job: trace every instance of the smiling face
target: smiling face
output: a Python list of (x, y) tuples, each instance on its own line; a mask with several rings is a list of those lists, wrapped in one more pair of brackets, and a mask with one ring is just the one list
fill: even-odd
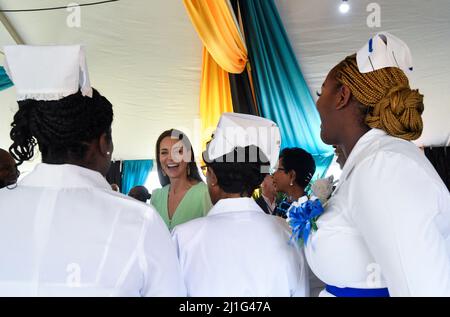
[(337, 137), (341, 129), (340, 123), (341, 119), (338, 111), (339, 103), (341, 99), (341, 95), (340, 91), (342, 86), (339, 83), (335, 78), (335, 69), (331, 70), (323, 84), (316, 104), (321, 120), (321, 138), (324, 143), (332, 145), (333, 144), (339, 144)]
[(159, 158), (163, 172), (171, 179), (183, 177), (187, 177), (187, 168), (190, 161), (191, 153), (189, 149), (187, 149), (183, 142), (177, 139), (172, 138), (170, 136), (163, 138), (160, 144)]

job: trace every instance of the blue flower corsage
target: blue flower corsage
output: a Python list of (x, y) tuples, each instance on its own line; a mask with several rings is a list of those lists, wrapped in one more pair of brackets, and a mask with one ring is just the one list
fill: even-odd
[(300, 198), (298, 202), (293, 203), (287, 213), (287, 221), (292, 229), (292, 233), (290, 241), (294, 240), (297, 241), (301, 239), (306, 246), (307, 241), (312, 230), (317, 231), (317, 227), (316, 222), (320, 215), (323, 215), (324, 209), (320, 200), (314, 197), (311, 199), (309, 199), (305, 196)]

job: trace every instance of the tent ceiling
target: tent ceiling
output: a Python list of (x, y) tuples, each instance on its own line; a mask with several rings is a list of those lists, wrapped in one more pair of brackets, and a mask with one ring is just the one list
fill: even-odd
[[(201, 43), (188, 18), (181, 0), (123, 0), (114, 3), (96, 6), (81, 7), (81, 28), (69, 28), (66, 24), (68, 12), (64, 10), (5, 14), (26, 44), (70, 44), (81, 43), (86, 45), (88, 63), (93, 85), (113, 103), (115, 114), (113, 133), (116, 159), (134, 159), (153, 158), (156, 138), (164, 130), (175, 127), (186, 131), (195, 144), (199, 139), (199, 113), (198, 109), (201, 69)], [(295, 0), (276, 0), (277, 5), (305, 77), (312, 92), (319, 89), (329, 69), (344, 57), (363, 45), (370, 35), (380, 30), (390, 31), (406, 41), (410, 46), (414, 57), (415, 73), (412, 78), (412, 86), (419, 88), (425, 95), (426, 110), (424, 115), (425, 131), (418, 144), (439, 145), (448, 143), (450, 134), (450, 47), (448, 43), (450, 39), (450, 2), (446, 0), (421, 0), (377, 1), (381, 6), (382, 29), (371, 29), (366, 26), (366, 6), (370, 1), (350, 1), (352, 8), (348, 15), (344, 16), (337, 11), (338, 0), (299, 1)], [(0, 147), (5, 148), (9, 146), (9, 125), (17, 108), (14, 97), (14, 88), (0, 92)], [(0, 0), (0, 9), (22, 9), (39, 7), (67, 5), (68, 1), (50, 0)], [(13, 44), (13, 40), (4, 28), (0, 26), (0, 45)], [(91, 0), (78, 1), (85, 4)]]
[(370, 36), (380, 31), (389, 31), (403, 40), (408, 44), (411, 50), (415, 69), (411, 79), (411, 88), (418, 88), (425, 97), (424, 130), (422, 137), (416, 143), (420, 145), (444, 145), (450, 142), (450, 20), (450, 0), (420, 0), (376, 1), (381, 6), (381, 28), (369, 28), (366, 21), (369, 14), (366, 10), (367, 5), (375, 1), (364, 0), (349, 0), (351, 10), (348, 15), (343, 15), (338, 12), (339, 0), (304, 1), (286, 0), (278, 0), (277, 4), (283, 21), (304, 75), (312, 92), (319, 89), (328, 71), (341, 60), (363, 46)]
[[(69, 28), (66, 24), (66, 19), (69, 13), (64, 10), (27, 13), (7, 13), (9, 20), (27, 44), (72, 44), (83, 43), (86, 47), (88, 65), (92, 84), (114, 104), (115, 119), (113, 129), (115, 148), (114, 157), (120, 159), (142, 159), (154, 156), (154, 144), (160, 133), (168, 128), (177, 127), (194, 132), (194, 124), (199, 123), (199, 99), (202, 45), (186, 14), (182, 1), (176, 0), (157, 1), (139, 0), (123, 0), (114, 3), (81, 8), (81, 28)], [(35, 8), (38, 2), (26, 0), (18, 1), (0, 1), (0, 8)], [(1, 148), (10, 142), (4, 138), (9, 135), (3, 125), (9, 125), (2, 109), (0, 144)], [(14, 95), (8, 91), (8, 98), (2, 96), (5, 92), (0, 93), (3, 106), (6, 100), (9, 108), (15, 108)], [(47, 1), (39, 1), (39, 7), (67, 5), (67, 1)], [(0, 44), (6, 44), (3, 36)]]

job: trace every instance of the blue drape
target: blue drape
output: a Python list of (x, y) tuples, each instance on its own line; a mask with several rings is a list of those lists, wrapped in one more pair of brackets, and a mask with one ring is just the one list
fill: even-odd
[(315, 178), (324, 176), (333, 158), (333, 148), (323, 143), (320, 138), (320, 118), (316, 109), (314, 101), (309, 91), (273, 0), (245, 0), (240, 2), (243, 23), (250, 60), (253, 66), (253, 77), (256, 95), (261, 115), (277, 123), (280, 128), (282, 140), (282, 148), (289, 147), (301, 147), (313, 155), (315, 159), (317, 167)]
[(128, 161), (123, 161), (123, 165), (122, 188), (122, 193), (126, 194), (135, 186), (144, 185), (151, 170), (153, 166), (153, 160), (130, 160)]
[(0, 66), (0, 91), (1, 91), (10, 87), (14, 84), (12, 82), (6, 73), (4, 67)]

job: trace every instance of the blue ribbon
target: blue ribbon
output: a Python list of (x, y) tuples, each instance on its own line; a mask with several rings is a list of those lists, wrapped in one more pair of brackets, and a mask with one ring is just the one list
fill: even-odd
[(389, 288), (368, 289), (350, 288), (339, 288), (334, 286), (328, 285), (326, 287), (326, 291), (331, 294), (337, 297), (390, 297), (390, 296), (388, 289)]
[(289, 224), (292, 229), (292, 233), (291, 240), (294, 239), (297, 241), (301, 236), (305, 245), (306, 245), (307, 241), (312, 229), (316, 219), (325, 211), (319, 199), (315, 200), (309, 200), (303, 203), (297, 207), (293, 206), (288, 210)]

